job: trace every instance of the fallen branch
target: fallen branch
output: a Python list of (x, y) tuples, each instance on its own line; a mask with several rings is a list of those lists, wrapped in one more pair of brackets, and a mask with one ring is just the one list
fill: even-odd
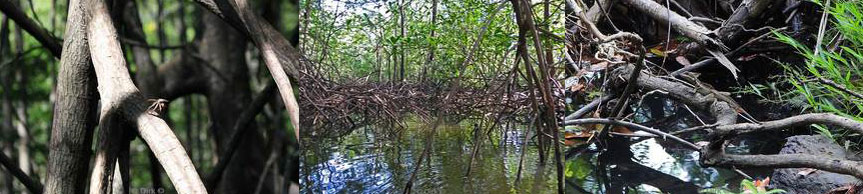
[(670, 24), (674, 30), (685, 36), (694, 40), (709, 49), (713, 49), (721, 51), (727, 51), (728, 49), (725, 45), (709, 36), (712, 32), (704, 26), (699, 25), (672, 11), (652, 0), (623, 0), (623, 2), (629, 4), (634, 8), (656, 20), (662, 23)]
[(743, 123), (728, 125), (717, 126), (714, 131), (718, 136), (725, 136), (759, 132), (780, 130), (795, 127), (807, 126), (813, 124), (822, 124), (835, 126), (854, 131), (859, 134), (863, 134), (863, 123), (856, 121), (852, 119), (827, 113), (811, 113), (791, 117), (783, 119), (758, 123)]
[[(717, 97), (718, 92), (714, 90), (706, 88), (694, 88), (689, 85), (679, 82), (666, 80), (642, 71), (642, 75), (638, 77), (637, 85), (648, 91), (659, 90), (667, 92), (669, 96), (695, 108), (710, 112), (717, 120), (716, 124), (723, 125), (735, 124), (737, 119), (737, 113), (732, 107), (731, 103)], [(614, 75), (627, 75), (635, 68), (631, 65), (616, 69)]]
[(730, 49), (719, 41), (709, 36), (712, 32), (705, 27), (695, 23), (657, 3), (651, 0), (624, 0), (624, 1), (640, 11), (650, 16), (654, 19), (663, 23), (670, 24), (674, 30), (685, 36), (694, 40), (708, 52), (713, 56), (724, 66), (730, 71), (735, 79), (738, 77), (736, 72), (740, 71), (725, 56), (723, 52), (727, 51)]
[(701, 159), (702, 164), (717, 166), (730, 167), (737, 166), (777, 168), (812, 168), (832, 172), (851, 175), (863, 179), (863, 167), (863, 162), (831, 158), (826, 158), (823, 156), (818, 156), (806, 154), (789, 154), (767, 155), (739, 155), (718, 153), (706, 158)]
[(577, 119), (582, 117), (593, 110), (600, 104), (608, 101), (614, 98), (612, 95), (606, 95), (596, 99), (578, 110), (571, 114), (565, 117), (564, 120), (570, 120)]
[(735, 45), (741, 32), (745, 31), (747, 26), (751, 26), (759, 22), (763, 22), (763, 20), (755, 20), (759, 17), (766, 11), (768, 7), (779, 0), (744, 0), (732, 14), (722, 25), (721, 27), (716, 30), (717, 34), (724, 43)]
[(579, 5), (583, 3), (579, 0), (578, 2), (573, 2), (573, 0), (567, 0), (568, 4), (574, 8), (574, 11), (581, 21), (592, 35), (593, 35), (598, 39), (600, 43), (603, 43), (618, 39), (629, 39), (637, 44), (643, 41), (641, 37), (633, 33), (627, 32), (619, 32), (615, 34), (607, 36), (604, 34), (596, 27), (594, 19), (591, 18), (588, 13), (585, 13), (581, 6)]
[(596, 124), (617, 125), (626, 127), (632, 129), (644, 131), (653, 134), (657, 135), (663, 139), (668, 138), (678, 142), (694, 150), (698, 150), (701, 148), (683, 139), (673, 135), (660, 131), (660, 130), (629, 122), (617, 120), (602, 118), (583, 118), (585, 119), (567, 120), (564, 123), (564, 125), (571, 125), (592, 124)]
[[(722, 100), (717, 97), (718, 93), (707, 88), (695, 88), (682, 83), (665, 80), (643, 72), (636, 84), (648, 90), (662, 90), (667, 92), (669, 96), (686, 104), (710, 112), (717, 120), (716, 124), (695, 127), (685, 131), (713, 128), (708, 136), (713, 137), (709, 144), (701, 148), (701, 163), (710, 166), (735, 167), (806, 168), (814, 168), (827, 171), (853, 175), (859, 178), (863, 178), (863, 169), (859, 168), (863, 163), (856, 161), (852, 161), (837, 159), (828, 159), (815, 156), (802, 154), (780, 155), (733, 155), (724, 153), (724, 146), (728, 139), (740, 134), (779, 130), (794, 127), (806, 126), (812, 124), (825, 124), (839, 127), (863, 134), (863, 123), (848, 118), (826, 113), (816, 113), (800, 115), (778, 120), (758, 123), (742, 123), (736, 124), (736, 113), (732, 107), (732, 102), (724, 102), (731, 99)], [(612, 75), (625, 75), (634, 68), (630, 65), (616, 70), (618, 73)]]

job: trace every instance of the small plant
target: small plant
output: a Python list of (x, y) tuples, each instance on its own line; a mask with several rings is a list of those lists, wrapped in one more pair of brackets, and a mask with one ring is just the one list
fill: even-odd
[(701, 190), (700, 193), (719, 194), (767, 194), (780, 193), (784, 193), (787, 191), (780, 189), (775, 189), (767, 190), (766, 188), (769, 183), (769, 177), (762, 180), (757, 180), (753, 181), (748, 179), (741, 180), (740, 186), (742, 190), (741, 192), (735, 192), (723, 189), (717, 188), (712, 188)]
[[(860, 96), (863, 91), (863, 70), (860, 66), (863, 62), (863, 22), (863, 1), (838, 0), (823, 8), (828, 15), (833, 26), (825, 29), (818, 36), (820, 44), (809, 46), (789, 36), (778, 32), (774, 33), (778, 40), (795, 48), (799, 54), (806, 59), (805, 65), (782, 64), (786, 71), (786, 82), (793, 86), (791, 90), (779, 96), (779, 101), (785, 101), (808, 112), (824, 112), (836, 114), (858, 120), (863, 120), (863, 100)], [(840, 142), (848, 139), (847, 131), (840, 130), (832, 132), (823, 126), (814, 125), (816, 132)], [(818, 4), (824, 6), (820, 1), (813, 1)], [(760, 89), (753, 86), (753, 91)]]

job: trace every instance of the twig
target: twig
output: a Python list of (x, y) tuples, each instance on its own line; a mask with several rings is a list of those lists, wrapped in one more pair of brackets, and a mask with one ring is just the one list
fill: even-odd
[(30, 34), (46, 48), (56, 58), (60, 58), (62, 47), (61, 43), (55, 38), (46, 30), (31, 19), (27, 17), (25, 13), (20, 10), (9, 0), (0, 0), (0, 11), (14, 21), (19, 26)]
[(601, 103), (606, 102), (614, 98), (612, 95), (606, 95), (596, 99), (568, 116), (566, 116), (564, 120), (569, 120), (576, 119), (580, 118), (594, 109)]
[(850, 90), (843, 86), (838, 84), (831, 80), (823, 78), (824, 77), (818, 77), (818, 81), (821, 83), (828, 85), (853, 96), (861, 100), (863, 100), (863, 95), (860, 94), (856, 92)]
[(668, 138), (678, 142), (694, 150), (698, 150), (701, 148), (683, 139), (678, 137), (661, 131), (656, 129), (633, 123), (624, 121), (608, 119), (604, 118), (583, 118), (585, 119), (568, 120), (563, 123), (566, 125), (595, 124), (617, 125), (639, 130), (654, 134), (659, 136), (663, 138), (663, 139)]
[(223, 172), (231, 161), (243, 138), (251, 127), (246, 127), (253, 122), (256, 115), (260, 113), (269, 98), (272, 97), (276, 87), (274, 82), (270, 81), (265, 87), (249, 104), (244, 111), (240, 113), (236, 122), (232, 129), (234, 133), (229, 136), (227, 144), (226, 143), (224, 153), (220, 154), (219, 160), (215, 165), (208, 176), (207, 175), (205, 185), (211, 189), (216, 187), (222, 178)]
[[(751, 44), (769, 36), (774, 32), (781, 31), (787, 29), (787, 27), (783, 27), (781, 28), (777, 28), (763, 34), (755, 38), (751, 39), (742, 45), (731, 51), (725, 54), (726, 57), (731, 57), (737, 55), (742, 49)], [(670, 76), (677, 77), (683, 73), (691, 71), (702, 67), (710, 64), (716, 61), (716, 58), (709, 58), (690, 65), (677, 70), (669, 74)]]
[(820, 20), (817, 36), (815, 47), (814, 55), (818, 55), (821, 49), (824, 35), (827, 23), (828, 10), (830, 6), (830, 0), (826, 0), (826, 2), (822, 10), (822, 16)]
[(633, 42), (642, 43), (642, 38), (635, 34), (627, 32), (619, 32), (615, 34), (608, 36), (604, 35), (588, 17), (583, 11), (583, 10), (580, 6), (580, 0), (579, 3), (572, 2), (568, 1), (575, 9), (576, 14), (586, 26), (591, 34), (598, 38), (600, 43), (603, 43), (618, 39), (628, 39), (633, 40)]
[(35, 194), (43, 192), (43, 186), (38, 182), (33, 180), (18, 167), (18, 165), (14, 164), (4, 153), (0, 152), (0, 162), (7, 170), (9, 172), (21, 182), (30, 192)]
[(672, 132), (669, 134), (675, 135), (679, 135), (695, 131), (701, 130), (714, 128), (719, 125), (715, 124), (711, 124), (709, 125), (705, 125), (693, 127), (688, 128)]

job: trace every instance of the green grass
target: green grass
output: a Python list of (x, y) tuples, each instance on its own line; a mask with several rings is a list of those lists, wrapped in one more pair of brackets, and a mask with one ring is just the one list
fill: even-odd
[[(831, 113), (851, 118), (860, 121), (863, 116), (863, 100), (828, 84), (822, 83), (819, 79), (829, 80), (856, 93), (863, 93), (863, 69), (859, 68), (863, 60), (863, 19), (863, 2), (850, 0), (834, 0), (826, 9), (828, 14), (827, 21), (831, 24), (826, 27), (821, 45), (808, 46), (789, 35), (774, 32), (778, 40), (795, 48), (798, 53), (805, 58), (805, 64), (782, 64), (785, 70), (784, 81), (792, 86), (790, 91), (778, 92), (777, 101), (789, 103), (808, 112), (822, 112)], [(850, 134), (843, 130), (829, 130), (826, 126), (814, 126), (815, 132), (834, 139), (838, 142), (859, 134)], [(765, 97), (762, 93), (766, 89), (775, 89), (775, 86), (751, 85), (749, 89), (752, 93)], [(817, 39), (818, 34), (813, 34), (813, 40)], [(820, 5), (825, 5), (818, 1), (814, 2)]]

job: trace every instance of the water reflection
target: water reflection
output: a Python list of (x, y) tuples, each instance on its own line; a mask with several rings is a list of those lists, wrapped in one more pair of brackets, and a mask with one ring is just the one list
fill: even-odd
[(739, 182), (740, 178), (733, 172), (725, 169), (703, 168), (698, 163), (698, 152), (685, 149), (679, 149), (672, 146), (666, 146), (656, 139), (648, 139), (641, 141), (631, 141), (621, 137), (610, 139), (609, 149), (602, 152), (595, 151), (596, 146), (585, 147), (577, 153), (572, 153), (573, 148), (567, 158), (567, 167), (572, 170), (566, 177), (567, 193), (669, 193), (697, 193), (700, 189), (717, 186), (727, 186), (731, 183)]
[[(425, 160), (414, 184), (414, 191), (420, 193), (556, 193), (556, 183), (553, 165), (548, 163), (545, 167), (538, 164), (538, 153), (532, 141), (526, 148), (521, 145), (524, 137), (521, 132), (524, 128), (518, 125), (497, 129), (493, 132), (491, 144), (486, 137), (475, 160), (469, 176), (466, 171), (475, 142), (472, 124), (463, 121), (462, 125), (452, 124), (439, 126), (435, 137), (430, 159)], [(301, 193), (397, 193), (402, 191), (410, 177), (417, 159), (423, 151), (424, 141), (429, 138), (423, 136), (428, 128), (425, 124), (412, 123), (402, 134), (385, 136), (378, 132), (383, 129), (372, 126), (356, 129), (350, 135), (333, 139), (319, 139), (306, 143), (306, 150), (301, 159)], [(521, 179), (516, 183), (517, 173), (521, 152), (526, 149)]]

